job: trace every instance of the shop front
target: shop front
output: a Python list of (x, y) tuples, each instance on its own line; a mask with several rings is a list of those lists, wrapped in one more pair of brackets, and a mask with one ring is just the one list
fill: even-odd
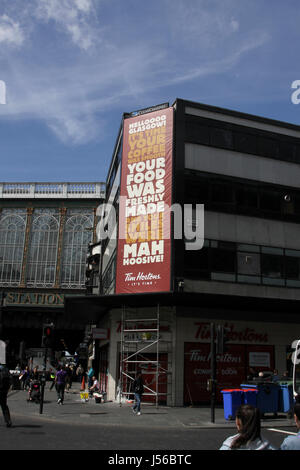
[[(216, 354), (217, 403), (222, 403), (222, 397), (221, 390), (226, 389), (239, 388), (245, 381), (252, 370), (256, 373), (278, 369), (280, 376), (284, 373), (288, 367), (287, 356), (288, 345), (292, 343), (295, 333), (295, 326), (285, 324), (230, 321), (225, 322), (215, 319), (210, 320), (178, 317), (177, 329), (179, 333), (177, 337), (177, 350), (181, 352), (177, 354), (177, 373), (182, 370), (183, 383), (177, 382), (176, 399), (177, 404), (198, 405), (209, 403), (211, 396), (206, 384), (211, 377), (211, 358), (210, 323), (222, 324), (228, 328), (228, 342), (226, 346), (226, 351), (222, 354)], [(181, 354), (183, 361), (179, 356)]]
[[(222, 402), (221, 390), (226, 389), (239, 388), (240, 384), (244, 382), (249, 374), (249, 368), (252, 367), (256, 370), (262, 371), (267, 370), (274, 370), (274, 346), (270, 345), (257, 345), (229, 344), (226, 352), (222, 355), (216, 354), (217, 402)], [(184, 404), (200, 404), (210, 401), (210, 393), (207, 389), (207, 382), (211, 375), (211, 357), (210, 344), (206, 343), (202, 343), (186, 342), (184, 346)]]
[[(276, 367), (280, 376), (287, 370), (291, 362), (291, 345), (296, 338), (300, 338), (300, 323), (296, 323), (296, 316), (287, 303), (284, 316), (283, 307), (277, 300), (275, 307), (273, 303), (264, 311), (242, 308), (240, 303), (232, 302), (226, 308), (216, 304), (217, 296), (209, 300), (210, 305), (215, 302), (214, 308), (210, 308), (205, 296), (176, 293), (178, 294), (164, 295), (103, 296), (89, 300), (99, 308), (99, 321), (94, 323), (99, 333), (110, 332), (103, 338), (94, 338), (96, 346), (95, 361), (96, 370), (109, 400), (117, 400), (120, 375), (120, 359), (122, 351), (122, 312), (126, 310), (131, 312), (138, 320), (132, 329), (150, 327), (145, 324), (145, 319), (154, 318), (159, 304), (159, 340), (158, 349), (154, 343), (143, 351), (137, 360), (143, 372), (146, 386), (157, 391), (156, 381), (157, 369), (159, 373), (159, 394), (165, 394), (164, 402), (169, 406), (200, 405), (209, 403), (211, 397), (207, 387), (207, 380), (211, 378), (211, 348), (210, 325), (222, 325), (229, 329), (227, 349), (223, 354), (217, 354), (216, 361), (217, 383), (217, 403), (222, 403), (221, 389), (238, 387), (248, 378), (251, 368), (257, 373), (261, 371), (273, 371)], [(136, 330), (128, 338), (132, 342), (130, 348), (138, 342)], [(151, 364), (158, 361), (158, 369)], [(144, 396), (145, 400), (153, 400), (150, 396)], [(151, 341), (148, 331), (146, 340)], [(222, 297), (222, 305), (227, 300)], [(270, 310), (277, 307), (281, 311)], [(251, 304), (247, 298), (247, 305)]]

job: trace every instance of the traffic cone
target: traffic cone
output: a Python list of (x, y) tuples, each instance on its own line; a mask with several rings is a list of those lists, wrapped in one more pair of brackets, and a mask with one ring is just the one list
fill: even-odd
[(85, 389), (85, 378), (83, 375), (81, 386), (81, 391), (84, 391)]

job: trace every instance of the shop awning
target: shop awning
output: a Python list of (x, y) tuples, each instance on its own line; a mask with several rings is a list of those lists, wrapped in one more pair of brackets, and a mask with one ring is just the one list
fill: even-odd
[[(110, 295), (101, 295), (65, 296), (65, 312), (73, 317), (78, 315), (83, 316), (86, 322), (99, 321), (111, 308), (134, 307), (167, 306), (174, 307), (178, 307), (178, 312), (184, 313), (185, 310), (203, 311), (203, 309), (213, 310), (215, 315), (218, 310), (224, 314), (224, 310), (231, 311), (232, 315), (236, 311), (236, 319), (243, 319), (265, 321), (283, 321), (292, 322), (299, 321), (300, 306), (300, 302), (296, 300), (277, 299), (237, 296), (181, 292), (168, 292), (166, 293), (126, 294)], [(248, 318), (243, 318), (244, 314)], [(263, 317), (260, 315), (264, 313)]]

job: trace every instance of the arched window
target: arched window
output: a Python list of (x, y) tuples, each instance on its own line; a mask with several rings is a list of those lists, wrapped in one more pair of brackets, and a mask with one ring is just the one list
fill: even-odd
[(3, 209), (0, 218), (0, 282), (1, 286), (18, 286), (20, 282), (21, 276), (26, 224), (26, 210), (18, 209)]
[(28, 254), (26, 278), (26, 285), (29, 287), (53, 287), (55, 280), (59, 227), (59, 211), (56, 209), (36, 209), (33, 214)]
[(64, 288), (85, 288), (85, 281), (86, 259), (88, 248), (88, 244), (92, 241), (93, 233), (94, 215), (92, 211), (81, 209), (74, 209), (69, 211), (67, 215), (64, 229), (62, 255), (61, 270), (61, 280), (60, 285)]

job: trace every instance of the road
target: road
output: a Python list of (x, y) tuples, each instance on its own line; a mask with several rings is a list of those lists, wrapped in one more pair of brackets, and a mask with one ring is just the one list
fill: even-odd
[[(135, 428), (122, 425), (81, 424), (66, 424), (45, 419), (40, 419), (28, 416), (19, 416), (14, 419), (13, 427), (8, 429), (3, 425), (3, 420), (0, 421), (0, 450), (105, 450), (159, 450), (217, 450), (227, 436), (234, 434), (233, 429), (216, 428), (212, 429), (196, 429), (179, 427), (175, 429), (167, 429), (144, 425)], [(296, 432), (294, 427), (281, 428), (280, 432), (270, 431), (267, 427), (262, 430), (263, 436), (275, 446), (279, 446), (286, 434), (283, 432)]]

